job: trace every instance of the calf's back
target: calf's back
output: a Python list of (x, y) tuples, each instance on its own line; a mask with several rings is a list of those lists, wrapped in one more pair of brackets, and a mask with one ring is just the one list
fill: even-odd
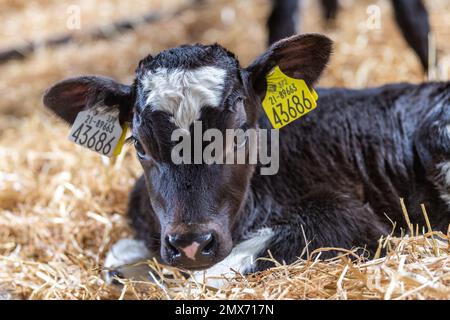
[[(255, 175), (252, 182), (253, 191), (257, 194), (262, 194), (283, 206), (289, 203), (301, 203), (302, 197), (323, 187), (346, 194), (356, 195), (362, 202), (370, 206), (379, 219), (390, 225), (388, 217), (402, 227), (406, 227), (400, 204), (399, 198), (404, 198), (412, 222), (423, 226), (424, 222), (420, 204), (425, 204), (432, 223), (435, 227), (444, 231), (448, 225), (448, 207), (442, 196), (446, 181), (442, 182), (434, 176), (442, 174), (436, 167), (450, 160), (448, 149), (450, 133), (447, 128), (450, 116), (450, 82), (418, 85), (408, 84), (394, 84), (381, 87), (361, 90), (339, 89), (320, 89), (317, 109), (288, 126), (280, 130), (280, 169), (278, 174), (273, 176), (263, 176)], [(426, 158), (425, 152), (441, 153), (440, 160)], [(264, 116), (260, 119), (262, 128), (269, 125)], [(428, 150), (433, 147), (438, 150)]]

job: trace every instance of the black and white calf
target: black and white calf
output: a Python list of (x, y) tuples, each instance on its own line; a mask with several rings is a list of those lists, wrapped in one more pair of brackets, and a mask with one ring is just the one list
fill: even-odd
[[(105, 267), (115, 268), (147, 258), (155, 258), (163, 263), (189, 270), (206, 270), (211, 275), (225, 273), (232, 269), (245, 273), (271, 267), (272, 263), (258, 257), (268, 256), (268, 249), (276, 260), (289, 263), (297, 259), (309, 241), (309, 251), (322, 247), (366, 247), (369, 252), (373, 252), (381, 235), (391, 232), (391, 220), (397, 223), (397, 231), (406, 227), (399, 204), (399, 198), (404, 196), (412, 223), (424, 224), (419, 204), (425, 203), (434, 229), (445, 231), (449, 223), (450, 189), (450, 83), (396, 84), (366, 90), (328, 89), (318, 90), (319, 97), (317, 109), (280, 130), (280, 169), (277, 175), (265, 176), (258, 174), (258, 165), (232, 164), (174, 165), (171, 160), (171, 133), (179, 127), (192, 133), (193, 121), (201, 121), (204, 128), (231, 129), (254, 129), (271, 128), (260, 104), (266, 93), (266, 75), (277, 65), (289, 76), (304, 80), (310, 87), (316, 82), (328, 62), (332, 46), (331, 40), (323, 36), (311, 34), (291, 37), (276, 43), (246, 68), (242, 68), (234, 55), (219, 45), (186, 45), (164, 51), (154, 57), (149, 56), (139, 63), (134, 84), (127, 86), (108, 78), (90, 76), (68, 79), (57, 84), (47, 91), (44, 98), (45, 105), (70, 124), (79, 112), (100, 103), (119, 109), (122, 120), (130, 122), (137, 153), (144, 171), (131, 193), (128, 213), (136, 233), (136, 240), (123, 240), (113, 246), (106, 259)], [(322, 257), (330, 257), (337, 252), (325, 252)]]

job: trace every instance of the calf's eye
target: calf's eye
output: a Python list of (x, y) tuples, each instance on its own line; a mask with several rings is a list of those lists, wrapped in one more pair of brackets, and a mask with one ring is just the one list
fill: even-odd
[(140, 159), (144, 159), (146, 155), (145, 149), (144, 149), (142, 145), (139, 141), (140, 140), (134, 139), (134, 144), (137, 154)]

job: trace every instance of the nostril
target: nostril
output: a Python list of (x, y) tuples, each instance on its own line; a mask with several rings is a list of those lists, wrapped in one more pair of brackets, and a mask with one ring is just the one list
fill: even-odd
[(214, 246), (214, 236), (211, 234), (207, 234), (206, 236), (205, 234), (203, 241), (202, 240), (203, 247), (202, 245), (201, 253), (204, 255), (209, 255), (212, 253)]
[(180, 255), (180, 252), (176, 245), (177, 241), (177, 237), (175, 236), (170, 235), (166, 237), (166, 245), (167, 249), (173, 257)]
[(200, 234), (196, 233), (189, 233), (187, 234), (167, 235), (165, 238), (165, 250), (169, 260), (181, 262), (185, 264), (189, 264), (191, 260), (193, 261), (204, 258), (207, 259), (213, 258), (217, 243), (215, 235), (211, 233)]

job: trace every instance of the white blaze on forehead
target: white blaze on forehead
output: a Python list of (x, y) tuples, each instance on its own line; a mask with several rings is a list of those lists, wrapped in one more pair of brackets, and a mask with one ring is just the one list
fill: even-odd
[(191, 124), (199, 118), (202, 106), (218, 107), (222, 98), (226, 74), (226, 70), (217, 67), (209, 66), (205, 66), (195, 69), (175, 69), (159, 68), (154, 71), (147, 74), (142, 80), (145, 91), (147, 95), (146, 104), (155, 110), (164, 111), (170, 113), (176, 126), (188, 130)]

